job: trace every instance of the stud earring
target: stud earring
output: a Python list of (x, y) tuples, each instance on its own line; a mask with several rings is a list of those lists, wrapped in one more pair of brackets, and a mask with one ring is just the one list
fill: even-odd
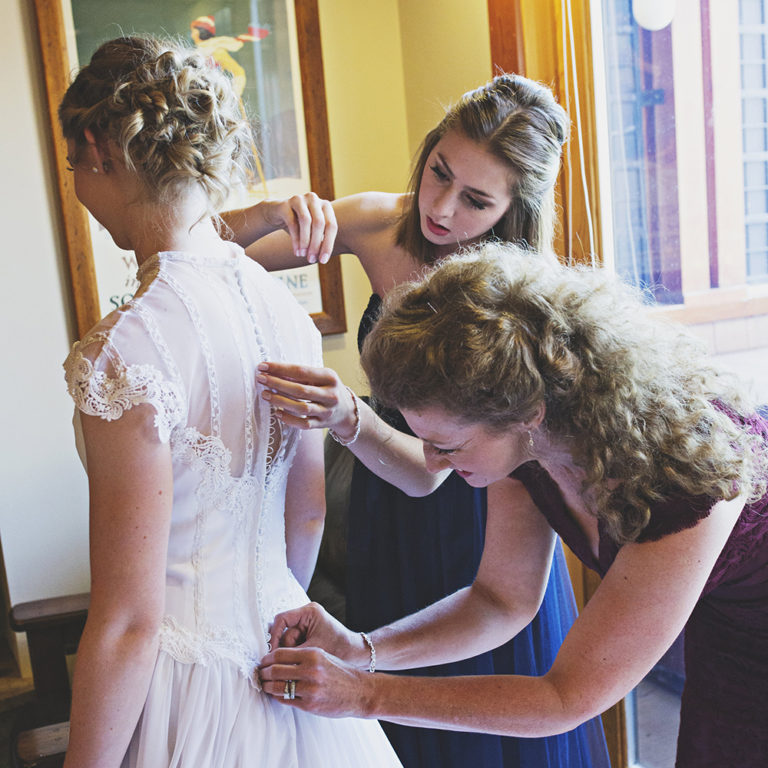
[(93, 174), (98, 174), (98, 169), (96, 166), (92, 166), (91, 170)]

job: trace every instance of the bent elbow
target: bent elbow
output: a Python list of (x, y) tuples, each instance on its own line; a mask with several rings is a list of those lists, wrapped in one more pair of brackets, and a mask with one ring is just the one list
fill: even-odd
[(311, 516), (304, 521), (303, 526), (305, 535), (312, 538), (322, 536), (325, 525), (325, 512)]
[(165, 613), (165, 590), (153, 594), (145, 593), (142, 597), (136, 596), (128, 597), (122, 602), (112, 598), (104, 600), (92, 595), (87, 622), (92, 628), (98, 627), (101, 633), (112, 638), (125, 636), (153, 638), (158, 635), (162, 619)]
[(420, 498), (428, 496), (437, 490), (449, 475), (451, 471), (444, 471), (437, 473), (421, 473), (417, 476), (411, 478), (406, 482), (398, 486), (407, 496), (414, 498)]
[(309, 504), (301, 514), (302, 524), (308, 531), (320, 529), (322, 531), (325, 524), (326, 516), (326, 509), (325, 498), (321, 503)]
[(556, 713), (550, 723), (556, 725), (556, 733), (563, 733), (574, 729), (599, 715), (619, 700), (609, 702), (598, 696), (590, 695), (590, 691), (574, 685), (573, 681), (564, 675), (557, 675), (550, 671), (543, 678), (550, 686), (552, 697), (556, 702)]
[(516, 611), (517, 615), (521, 617), (526, 627), (535, 619), (538, 613), (541, 602), (535, 603), (524, 604), (518, 607)]
[(409, 498), (423, 498), (429, 495), (435, 491), (437, 487), (436, 485), (429, 486), (425, 485), (414, 484), (412, 485), (408, 485), (400, 488)]

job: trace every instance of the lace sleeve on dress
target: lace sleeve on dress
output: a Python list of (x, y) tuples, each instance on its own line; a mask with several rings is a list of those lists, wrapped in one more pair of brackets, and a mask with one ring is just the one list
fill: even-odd
[(85, 414), (97, 416), (108, 421), (119, 419), (125, 412), (135, 406), (146, 403), (151, 404), (156, 412), (154, 422), (160, 441), (167, 442), (174, 427), (184, 420), (183, 398), (177, 385), (167, 380), (155, 366), (147, 364), (124, 365), (120, 359), (109, 361), (110, 372), (98, 369), (90, 359), (83, 355), (80, 344), (75, 344), (64, 364), (67, 388), (77, 408)]

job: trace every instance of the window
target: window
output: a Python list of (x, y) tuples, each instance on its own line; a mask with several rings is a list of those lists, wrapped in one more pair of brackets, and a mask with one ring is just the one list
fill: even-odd
[(741, 48), (742, 119), (743, 129), (743, 153), (746, 247), (746, 268), (747, 280), (752, 283), (768, 280), (768, 79), (766, 72), (768, 61), (766, 57), (768, 28), (766, 24), (766, 0), (739, 0), (739, 29)]
[[(489, 0), (493, 67), (523, 73), (551, 85), (573, 120), (560, 187), (564, 240), (557, 247), (568, 260), (590, 262), (592, 242), (597, 259), (632, 283), (648, 288), (650, 310), (688, 324), (726, 364), (755, 383), (754, 392), (768, 404), (768, 153), (768, 0), (695, 0), (665, 3), (627, 0)], [(625, 708), (618, 706), (603, 715), (613, 765), (671, 766), (676, 730), (674, 715), (648, 725), (646, 730), (669, 733), (666, 756), (641, 741), (642, 729), (632, 728), (649, 699), (640, 688)], [(653, 671), (674, 713), (681, 680), (679, 642)], [(596, 580), (572, 557), (568, 562), (580, 606), (596, 589)], [(673, 21), (653, 30), (638, 24), (634, 15), (644, 6), (674, 12)]]
[[(712, 351), (731, 359), (735, 351), (745, 355), (734, 367), (750, 375), (765, 364), (764, 348), (768, 343), (768, 126), (768, 27), (765, 0), (677, 3), (673, 23), (653, 31), (643, 28), (633, 16), (633, 0), (593, 0), (591, 8), (599, 17), (601, 71), (596, 71), (595, 105), (605, 138), (597, 152), (603, 165), (601, 199), (606, 260), (627, 282), (647, 288), (652, 304), (686, 322), (709, 342)], [(626, 729), (629, 766), (664, 768), (673, 764), (683, 678), (682, 636), (626, 701)]]
[(731, 3), (677, 3), (673, 23), (653, 32), (635, 21), (631, 0), (592, 0), (593, 48), (599, 48), (600, 71), (595, 70), (595, 106), (603, 137), (598, 146), (598, 162), (601, 166), (601, 210), (604, 260), (628, 281), (646, 287), (659, 309), (688, 324), (709, 342), (713, 353), (731, 353), (765, 346), (768, 310), (768, 31), (765, 0), (741, 0)]
[(604, 7), (605, 72), (615, 270), (631, 283), (650, 287), (657, 302), (674, 304), (682, 301), (675, 137), (675, 96), (671, 63), (671, 35), (669, 29), (654, 33), (641, 29), (631, 16), (630, 0), (613, 0)]

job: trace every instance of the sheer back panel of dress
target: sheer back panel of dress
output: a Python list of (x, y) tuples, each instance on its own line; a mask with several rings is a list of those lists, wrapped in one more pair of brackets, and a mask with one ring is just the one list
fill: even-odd
[(159, 440), (170, 440), (174, 469), (174, 507), (169, 544), (166, 585), (166, 611), (160, 643), (175, 658), (190, 662), (222, 656), (235, 662), (246, 675), (266, 650), (266, 630), (273, 615), (287, 605), (301, 604), (306, 598), (287, 567), (285, 547), (284, 498), (288, 474), (299, 435), (298, 430), (281, 428), (256, 390), (257, 365), (264, 360), (297, 360), (316, 365), (321, 361), (319, 336), (310, 319), (300, 310), (286, 289), (234, 246), (224, 244), (219, 254), (202, 257), (184, 253), (163, 253), (146, 260), (139, 271), (140, 288), (132, 302), (107, 316), (82, 343), (75, 346), (68, 362), (70, 389), (82, 411), (118, 419), (123, 410), (145, 401), (153, 405)]

